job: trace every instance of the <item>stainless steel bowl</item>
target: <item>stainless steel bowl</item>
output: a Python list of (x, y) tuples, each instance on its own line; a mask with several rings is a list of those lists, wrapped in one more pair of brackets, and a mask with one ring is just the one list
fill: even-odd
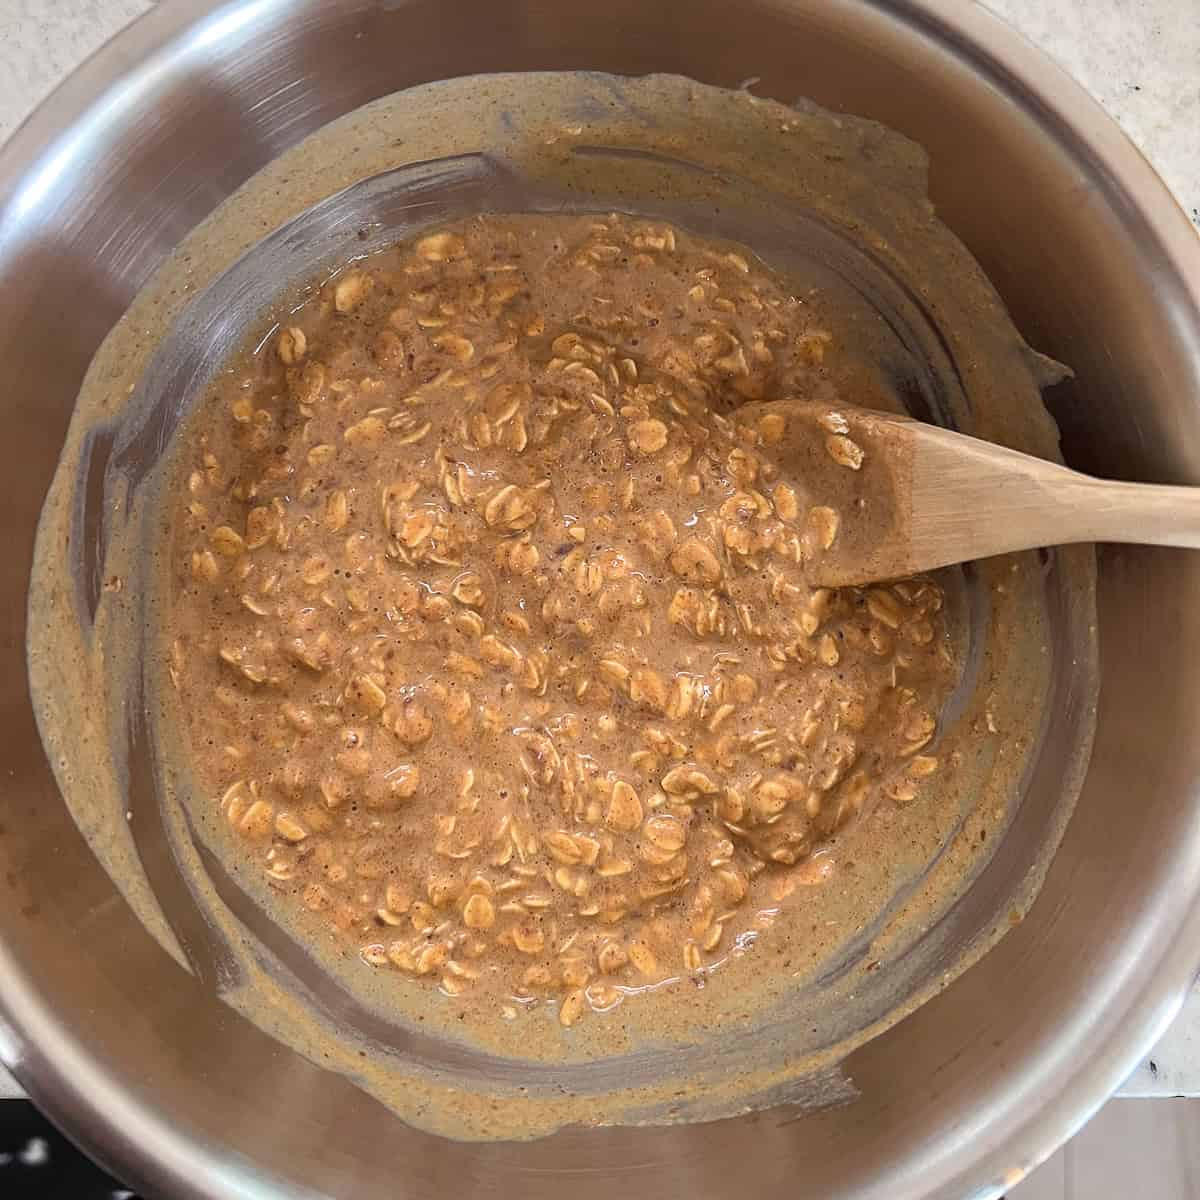
[[(24, 667), (25, 602), (35, 523), (81, 380), (95, 349), (155, 268), (183, 236), (263, 164), (319, 126), (374, 98), (419, 82), (480, 71), (579, 67), (629, 73), (671, 71), (725, 86), (756, 75), (758, 93), (875, 116), (928, 148), (937, 209), (984, 265), (1031, 344), (1075, 366), (1078, 379), (1054, 395), (1069, 462), (1097, 473), (1164, 482), (1200, 483), (1200, 243), (1153, 173), (1094, 104), (1000, 23), (960, 0), (685, 0), (584, 2), (557, 0), (170, 0), (122, 35), (58, 91), (0, 155), (0, 368), (6, 375), (8, 498), (0, 510), (9, 555), (0, 571), (7, 790), (0, 828), (0, 1052), (35, 1099), (90, 1151), (150, 1196), (609, 1195), (617, 1187), (648, 1195), (962, 1198), (994, 1196), (1066, 1138), (1122, 1079), (1176, 1011), (1200, 956), (1200, 741), (1194, 735), (1200, 636), (1200, 557), (1125, 547), (1100, 554), (1099, 625), (1103, 681), (1095, 755), (1077, 812), (1032, 913), (980, 964), (901, 1024), (854, 1053), (845, 1066), (862, 1095), (852, 1106), (801, 1119), (782, 1108), (699, 1127), (570, 1130), (526, 1144), (456, 1145), (406, 1127), (355, 1088), (275, 1043), (215, 999), (211, 981), (186, 974), (140, 926), (97, 864), (59, 798), (33, 723)], [(1036, 822), (1016, 823), (1004, 847), (1014, 872), (1033, 859)]]

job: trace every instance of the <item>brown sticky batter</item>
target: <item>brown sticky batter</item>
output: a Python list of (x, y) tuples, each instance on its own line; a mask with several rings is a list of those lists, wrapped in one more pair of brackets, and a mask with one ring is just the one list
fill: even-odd
[(911, 804), (940, 765), (926, 750), (956, 673), (939, 586), (927, 579), (837, 592), (808, 586), (803, 567), (855, 517), (862, 452), (835, 428), (810, 427), (847, 482), (839, 505), (810, 505), (777, 460), (787, 418), (745, 400), (806, 393), (831, 336), (749, 252), (627, 217), (478, 217), (345, 268), (321, 287), (242, 366), (225, 375), (197, 419), (176, 494), (175, 562), (167, 634), (196, 773), (284, 902), (319, 914), (373, 966), (431, 978), (450, 996), (470, 995), (511, 1020), (519, 1005), (554, 996), (561, 1024), (720, 963), (790, 906), (793, 889), (829, 877), (822, 845), (875, 804)]
[[(249, 771), (199, 780), (187, 721), (223, 726), (262, 763), (283, 757), (266, 743), (276, 712), (238, 722), (214, 700), (219, 685), (240, 698), (283, 696), (208, 655), (195, 669), (212, 672), (213, 690), (188, 689), (191, 713), (170, 678), (181, 678), (162, 636), (176, 589), (191, 586), (191, 552), (212, 551), (221, 579), (202, 586), (208, 605), (226, 603), (236, 558), (265, 562), (269, 547), (225, 558), (206, 538), (224, 523), (245, 542), (250, 503), (213, 489), (209, 530), (186, 532), (179, 522), (179, 473), (210, 470), (194, 440), (208, 429), (218, 472), (234, 472), (234, 382), (242, 371), (254, 379), (246, 438), (267, 413), (296, 415), (281, 373), (317, 359), (331, 368), (318, 421), (344, 401), (363, 419), (373, 406), (338, 398), (317, 298), (290, 314), (302, 281), (419, 230), (437, 211), (630, 212), (749, 244), (780, 274), (769, 276), (742, 250), (747, 266), (712, 263), (719, 276), (796, 298), (776, 325), (803, 335), (775, 345), (769, 371), (752, 356), (725, 376), (702, 342), (694, 371), (667, 365), (656, 377), (643, 342), (629, 350), (643, 384), (708, 375), (722, 416), (758, 394), (901, 409), (1052, 459), (1057, 438), (1038, 391), (1062, 372), (1026, 347), (975, 261), (932, 212), (921, 149), (872, 122), (663, 76), (635, 79), (569, 72), (458, 78), (387, 97), (317, 132), (270, 163), (184, 240), (114, 329), (91, 366), (41, 523), (31, 593), (29, 671), (41, 732), (65, 802), (113, 883), (161, 945), (243, 1018), (281, 1043), (281, 1063), (300, 1056), (351, 1081), (412, 1125), (452, 1136), (490, 1139), (540, 1135), (571, 1125), (714, 1119), (786, 1100), (808, 1110), (854, 1096), (853, 1049), (893, 1025), (977, 960), (1031, 902), (1070, 812), (1086, 758), (1095, 683), (1093, 569), (1090, 547), (1058, 551), (1048, 573), (1035, 555), (1007, 556), (940, 579), (962, 681), (943, 707), (932, 691), (920, 706), (940, 717), (934, 741), (913, 756), (939, 759), (907, 805), (871, 786), (872, 812), (831, 836), (814, 820), (809, 860), (763, 865), (741, 905), (699, 971), (683, 967), (684, 937), (662, 950), (661, 974), (681, 981), (566, 1028), (557, 1019), (566, 990), (530, 988), (525, 1012), (504, 963), (534, 964), (494, 943), (510, 917), (495, 916), (479, 981), (455, 998), (434, 993), (443, 970), (423, 975), (362, 962), (361, 947), (417, 938), (410, 922), (356, 938), (298, 901), (299, 877), (278, 888), (265, 869), (276, 818), (301, 809)], [(430, 781), (449, 764), (420, 760), (455, 737), (438, 707), (433, 735), (413, 752), (422, 786), (393, 810), (362, 810), (394, 824), (433, 815)], [(1085, 706), (1066, 774), (1039, 752), (1048, 702)], [(219, 806), (226, 787), (245, 779), (244, 818), (253, 802), (252, 777), (272, 811), (261, 841), (247, 841)], [(1005, 836), (1012, 813), (1046, 806), (1052, 790), (1040, 853), (1014, 860)], [(550, 278), (533, 278), (538, 297), (562, 313), (562, 329), (614, 346), (624, 332), (582, 327)], [(230, 331), (272, 332), (257, 314), (273, 303), (279, 324), (258, 358), (231, 358)], [(768, 322), (749, 307), (715, 312), (745, 347)], [(309, 510), (291, 491), (293, 525), (313, 517), (312, 543), (330, 543), (324, 496)], [(356, 320), (387, 321), (380, 284), (357, 313), (327, 319), (352, 334)], [(544, 369), (555, 355), (549, 328), (511, 351)], [(671, 722), (621, 695), (613, 716), (671, 730)], [(279, 332), (305, 330), (304, 362), (277, 363)], [(658, 636), (627, 646), (667, 679), (669, 664)], [(427, 341), (433, 326), (411, 337), (446, 369), (481, 370)], [(656, 782), (611, 759), (648, 813)], [(485, 674), (457, 683), (472, 695), (500, 687), (500, 670), (475, 653)], [(352, 725), (400, 756), (395, 734), (365, 713)], [(383, 538), (382, 510), (355, 512), (347, 500), (347, 522)], [(877, 623), (847, 603), (821, 632)], [(399, 378), (371, 357), (359, 373), (378, 373), (401, 414)], [(767, 878), (809, 885), (760, 909)], [(323, 775), (347, 749), (314, 729)], [(245, 459), (288, 458), (297, 429)], [(712, 811), (699, 803), (685, 839), (692, 887), (697, 825)], [(645, 587), (659, 615), (662, 591), (674, 570), (659, 566)], [(432, 579), (432, 566), (386, 561), (390, 572)], [(602, 824), (579, 832), (607, 834), (636, 854), (636, 839)], [(348, 268), (373, 273), (400, 260), (386, 253)], [(678, 646), (711, 648), (710, 640), (670, 628)], [(517, 462), (501, 443), (471, 456)], [(530, 540), (550, 554), (542, 512)], [(345, 598), (350, 580), (332, 574), (324, 587)], [(841, 513), (835, 549), (856, 526)], [(245, 612), (246, 629), (280, 624)], [(750, 951), (727, 954), (735, 928)], [(532, 641), (495, 634), (524, 653)]]

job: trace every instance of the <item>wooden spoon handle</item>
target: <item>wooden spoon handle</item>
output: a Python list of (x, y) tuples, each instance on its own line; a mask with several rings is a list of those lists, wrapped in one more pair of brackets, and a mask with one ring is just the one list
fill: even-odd
[[(926, 569), (972, 556), (977, 557), (1072, 542), (1124, 542), (1200, 548), (1200, 488), (1141, 484), (1102, 480), (989, 443), (926, 426), (913, 430), (915, 438), (912, 484), (913, 524), (911, 531), (914, 569)], [(935, 564), (929, 557), (943, 557), (943, 563)]]
[(1076, 509), (1071, 523), (1075, 532), (1074, 541), (1125, 542), (1200, 549), (1200, 488), (1104, 481), (1078, 475)]

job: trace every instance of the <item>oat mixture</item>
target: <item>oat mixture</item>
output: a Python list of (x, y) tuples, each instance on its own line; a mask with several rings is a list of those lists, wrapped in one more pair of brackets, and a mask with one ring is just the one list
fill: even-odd
[(168, 652), (197, 782), (288, 906), (315, 912), (375, 970), (423, 977), (458, 1003), (486, 1006), (505, 1019), (550, 999), (563, 1026), (664, 984), (719, 967), (828, 872), (822, 846), (877, 805), (915, 804), (940, 762), (930, 750), (940, 709), (957, 675), (940, 587), (922, 578), (871, 589), (819, 590), (806, 584), (805, 564), (852, 519), (862, 451), (832, 428), (815, 431), (846, 475), (845, 503), (813, 504), (773, 451), (787, 433), (780, 415), (744, 404), (765, 398), (831, 399), (822, 363), (831, 342), (812, 309), (742, 250), (627, 217), (478, 217), (347, 267), (307, 296), (260, 347), (222, 376), (186, 447), (174, 525)]

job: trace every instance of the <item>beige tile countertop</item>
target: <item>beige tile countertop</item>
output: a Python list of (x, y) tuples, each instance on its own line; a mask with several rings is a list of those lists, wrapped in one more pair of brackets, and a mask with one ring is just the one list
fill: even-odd
[[(1192, 220), (1200, 228), (1200, 0), (987, 0), (987, 6), (1019, 29), (1077, 79), (1104, 105), (1165, 179)], [(152, 7), (154, 0), (0, 0), (0, 141), (4, 140), (48, 92), (69, 72), (124, 25)], [(1122, 1094), (1134, 1096), (1200, 1095), (1200, 994), (1198, 990), (1168, 1034), (1122, 1089)], [(0, 1096), (20, 1094), (0, 1067)]]

